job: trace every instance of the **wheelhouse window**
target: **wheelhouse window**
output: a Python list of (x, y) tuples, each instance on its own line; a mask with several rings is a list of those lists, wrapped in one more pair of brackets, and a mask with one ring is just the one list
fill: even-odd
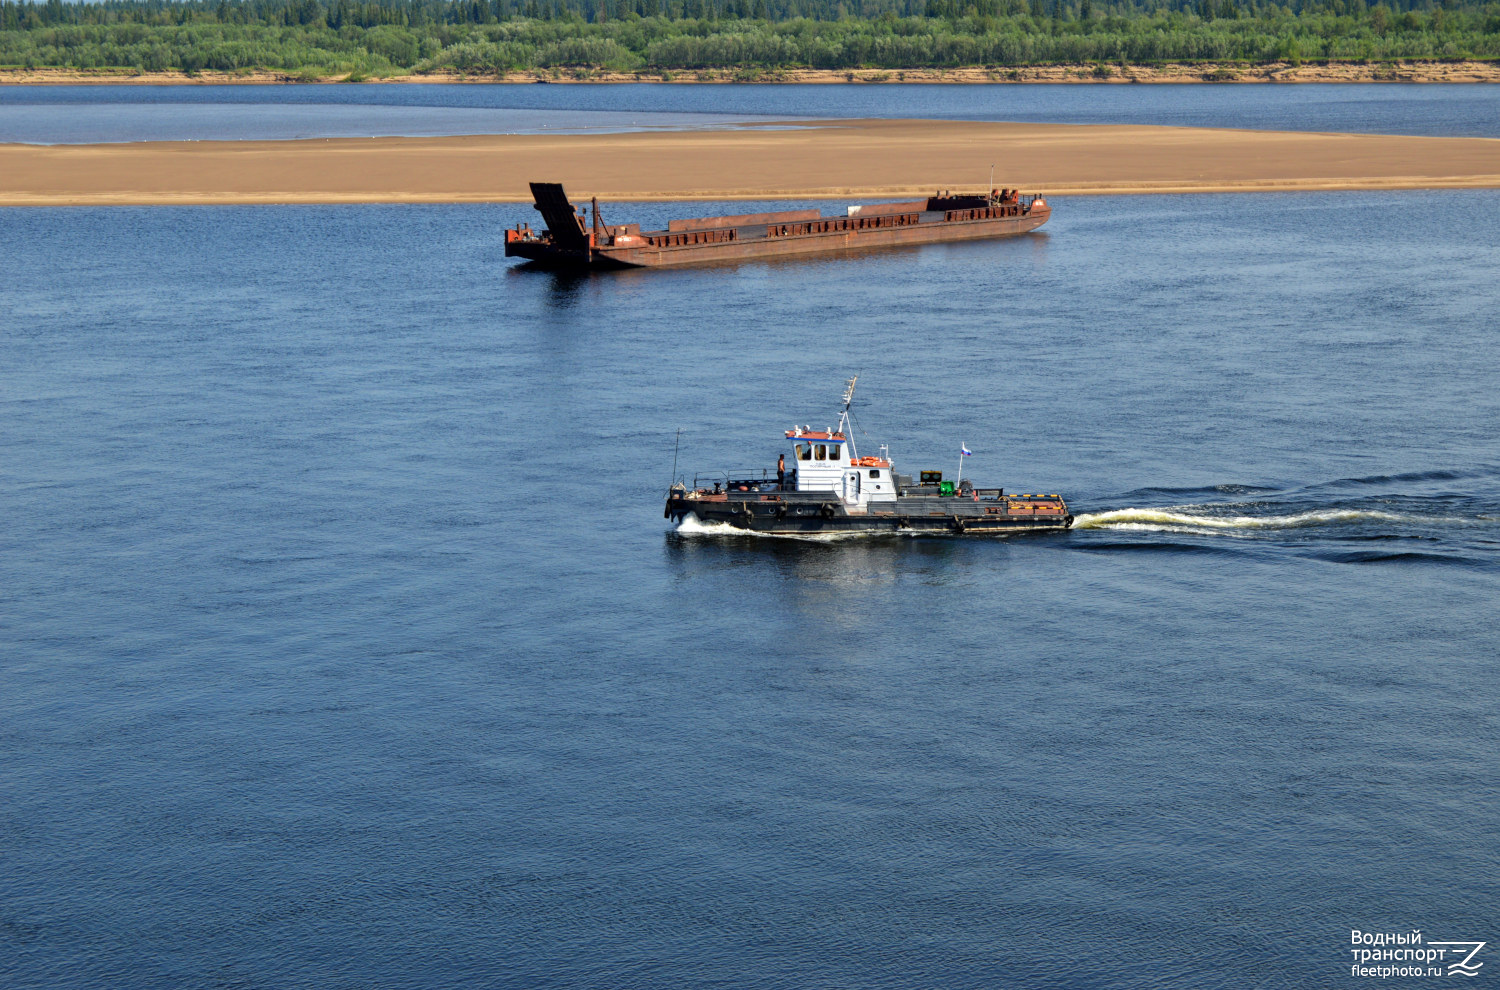
[(816, 444), (815, 447), (814, 459), (819, 461), (826, 460), (826, 450), (827, 448), (825, 444)]
[(871, 469), (869, 472), (869, 477), (873, 479), (877, 479), (880, 477), (880, 473), (879, 469)]
[(798, 459), (806, 461), (811, 459), (811, 444), (807, 443), (797, 443), (795, 447)]

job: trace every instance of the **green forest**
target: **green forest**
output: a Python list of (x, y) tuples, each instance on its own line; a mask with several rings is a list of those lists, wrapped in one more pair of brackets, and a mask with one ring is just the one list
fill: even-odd
[(722, 70), (739, 79), (787, 69), (931, 69), (1093, 64), (1103, 76), (1115, 66), (1191, 62), (1250, 64), (1272, 62), (1500, 59), (1500, 4), (1425, 0), (1291, 0), (1286, 4), (1263, 0), (373, 0), (193, 0), (106, 0), (102, 3), (0, 2), (0, 67), (122, 71), (242, 72), (268, 70), (305, 78), (363, 78), (439, 72), (490, 74), (521, 70), (563, 70), (575, 75), (604, 70), (662, 73)]

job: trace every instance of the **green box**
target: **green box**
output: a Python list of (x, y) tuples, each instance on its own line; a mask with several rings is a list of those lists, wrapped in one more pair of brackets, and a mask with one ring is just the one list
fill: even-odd
[(945, 480), (940, 483), (940, 496), (953, 496), (955, 493), (954, 482)]

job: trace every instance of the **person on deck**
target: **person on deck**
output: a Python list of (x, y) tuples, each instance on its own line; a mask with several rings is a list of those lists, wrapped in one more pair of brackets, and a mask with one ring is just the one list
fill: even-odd
[(778, 456), (777, 472), (778, 476), (778, 489), (784, 488), (785, 482), (785, 467), (784, 452)]

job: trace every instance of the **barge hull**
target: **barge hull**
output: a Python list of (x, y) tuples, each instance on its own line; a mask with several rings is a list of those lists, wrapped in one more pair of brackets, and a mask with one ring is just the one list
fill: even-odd
[(871, 249), (1002, 238), (1027, 233), (1044, 225), (1051, 211), (1044, 209), (1036, 214), (1013, 218), (977, 221), (935, 221), (914, 226), (771, 238), (750, 238), (721, 243), (662, 248), (603, 248), (595, 250), (593, 263), (601, 267), (665, 267)]
[(505, 232), (505, 254), (554, 268), (605, 269), (671, 267), (1003, 238), (1030, 233), (1048, 221), (1051, 210), (1042, 197), (993, 190), (987, 195), (938, 195), (925, 200), (851, 207), (847, 216), (820, 216), (815, 209), (670, 221), (666, 230), (642, 231), (638, 224), (608, 225), (602, 220), (597, 202), (592, 202), (592, 220), (569, 201), (560, 184), (531, 183), (536, 206), (547, 226), (542, 232), (521, 223)]

